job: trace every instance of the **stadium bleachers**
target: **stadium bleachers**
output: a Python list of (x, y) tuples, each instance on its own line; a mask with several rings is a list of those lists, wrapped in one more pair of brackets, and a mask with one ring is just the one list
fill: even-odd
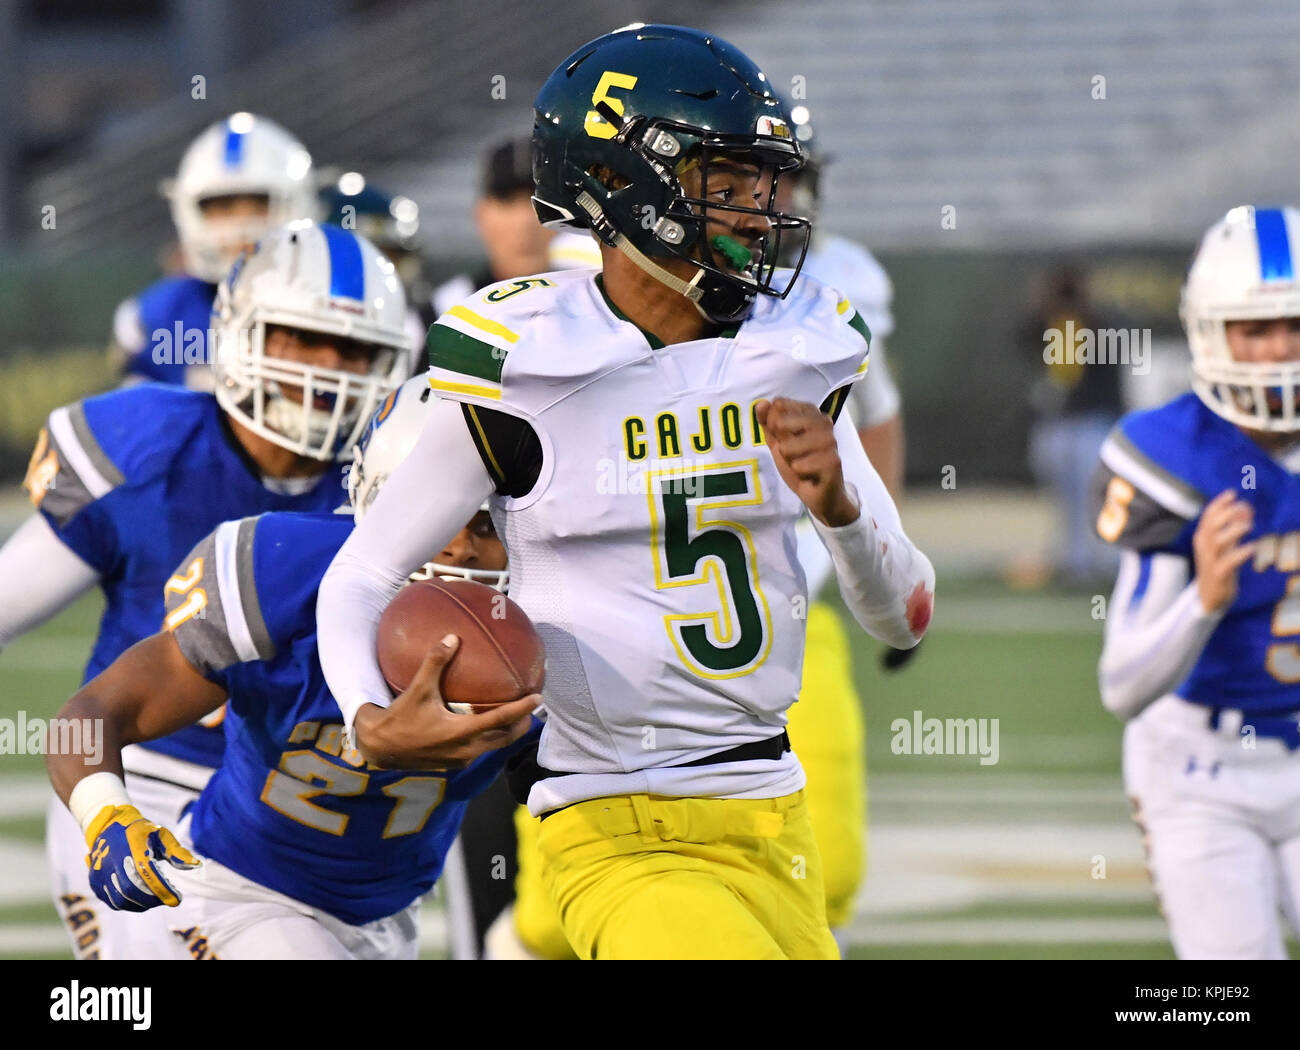
[[(1225, 6), (1215, 0), (1095, 0), (1069, 5), (1030, 5), (1017, 0), (930, 0), (923, 4), (822, 0), (814, 4), (718, 5), (710, 9), (710, 26), (757, 57), (783, 89), (802, 75), (824, 148), (835, 156), (827, 221), (878, 246), (952, 246), (954, 232), (940, 227), (940, 207), (955, 205), (960, 246), (1184, 242), (1205, 226), (1205, 200), (1290, 196), (1300, 129), (1287, 113), (1260, 99), (1300, 98), (1300, 67), (1281, 56), (1300, 53), (1300, 7), (1288, 0)], [(272, 113), (311, 144), (348, 142), (349, 157), (319, 157), (368, 169), (416, 198), (437, 223), (436, 250), (473, 250), (468, 204), (475, 191), (477, 153), (489, 138), (526, 129), (530, 95), (558, 53), (633, 13), (632, 4), (508, 4), (501, 18), (484, 21), (471, 4), (410, 3), (388, 19), (327, 29), (286, 54), (273, 54), (238, 76), (236, 88), (214, 85), (204, 108), (184, 96), (141, 115), (111, 142), (35, 181), (28, 199), (62, 202), (58, 235), (45, 241), (57, 251), (84, 251), (111, 237), (165, 238), (168, 222), (140, 168), (146, 155), (162, 177), (199, 125), (224, 109), (243, 107)], [(691, 18), (691, 4), (658, 3), (655, 17)], [(491, 77), (505, 75), (505, 99), (491, 97)], [(1105, 99), (1094, 99), (1093, 76), (1105, 76)]]

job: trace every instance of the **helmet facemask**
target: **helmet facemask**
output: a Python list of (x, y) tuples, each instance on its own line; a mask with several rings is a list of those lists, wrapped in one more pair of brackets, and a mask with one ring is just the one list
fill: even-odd
[(1238, 360), (1230, 344), (1228, 326), (1234, 322), (1269, 322), (1300, 317), (1300, 255), (1293, 247), (1300, 242), (1300, 214), (1293, 208), (1259, 208), (1244, 206), (1233, 208), (1204, 235), (1193, 260), (1183, 290), (1180, 312), (1192, 354), (1193, 388), (1208, 408), (1226, 420), (1251, 432), (1300, 433), (1300, 360)]
[[(789, 293), (806, 254), (812, 225), (808, 219), (776, 210), (776, 186), (782, 172), (792, 173), (800, 167), (797, 159), (785, 154), (772, 155), (766, 151), (742, 150), (735, 152), (714, 151), (706, 142), (699, 150), (696, 161), (689, 161), (678, 177), (678, 199), (670, 206), (668, 217), (690, 231), (685, 243), (694, 246), (694, 253), (683, 256), (715, 278), (745, 282), (739, 290), (745, 301), (752, 302), (758, 293), (783, 299)], [(711, 176), (735, 168), (757, 171), (757, 186), (767, 186), (765, 208), (710, 199)], [(681, 180), (693, 167), (699, 172), (700, 196), (690, 197), (681, 192)], [(744, 216), (760, 216), (765, 231), (758, 235), (736, 228)], [(776, 284), (779, 260), (790, 257), (793, 271)], [(717, 226), (731, 226), (731, 233), (717, 233)], [(670, 246), (671, 254), (681, 254)]]
[(1240, 316), (1249, 310), (1224, 310), (1233, 316), (1216, 316), (1219, 311), (1206, 311), (1194, 318), (1185, 316), (1193, 358), (1193, 390), (1216, 414), (1241, 427), (1253, 431), (1279, 433), (1300, 432), (1300, 361), (1264, 362), (1239, 361), (1233, 355), (1227, 338), (1227, 323), (1231, 321), (1270, 320), (1275, 318)]
[(327, 461), (346, 458), (377, 404), (397, 386), (394, 374), (399, 350), (375, 344), (371, 366), (365, 375), (266, 354), (268, 324), (299, 329), (310, 339), (311, 331), (287, 319), (249, 318), (247, 326), (228, 325), (219, 333), (215, 364), (217, 397), (225, 411), (255, 433), (302, 456)]
[[(758, 294), (784, 299), (792, 289), (807, 250), (812, 225), (807, 218), (778, 212), (775, 204), (777, 179), (798, 169), (804, 160), (793, 140), (774, 134), (721, 134), (667, 119), (636, 117), (625, 121), (604, 102), (596, 108), (620, 130), (610, 141), (610, 166), (597, 166), (580, 174), (577, 201), (598, 238), (622, 251), (647, 272), (691, 300), (705, 318), (717, 324), (737, 323), (747, 317)], [(769, 184), (764, 207), (708, 199), (709, 176), (721, 166), (757, 169), (759, 185)], [(654, 258), (682, 259), (698, 269), (687, 281), (651, 262)], [(763, 235), (736, 237), (736, 224), (744, 215), (762, 216)], [(699, 196), (688, 194), (682, 180), (698, 171)], [(791, 272), (777, 278), (779, 259), (787, 253), (795, 261)], [(785, 126), (773, 121), (773, 132)]]

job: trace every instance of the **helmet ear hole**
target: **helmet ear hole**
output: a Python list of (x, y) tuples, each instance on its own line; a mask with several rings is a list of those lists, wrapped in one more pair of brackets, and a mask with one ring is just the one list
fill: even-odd
[(611, 168), (605, 165), (593, 165), (587, 169), (587, 174), (597, 181), (607, 190), (616, 191), (626, 188), (631, 185), (630, 181), (617, 173)]

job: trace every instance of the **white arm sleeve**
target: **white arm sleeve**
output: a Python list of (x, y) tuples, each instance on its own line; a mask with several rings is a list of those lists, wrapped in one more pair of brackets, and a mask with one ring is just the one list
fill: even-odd
[(20, 636), (50, 619), (99, 582), (98, 574), (61, 541), (41, 514), (33, 514), (0, 549), (0, 649), (5, 648)]
[(851, 388), (846, 407), (858, 428), (872, 427), (886, 422), (899, 414), (901, 406), (901, 398), (886, 361), (883, 341), (873, 337), (870, 349), (869, 366), (865, 375)]
[(841, 596), (861, 627), (876, 638), (896, 648), (909, 649), (919, 642), (929, 621), (929, 604), (913, 627), (912, 619), (920, 613), (916, 608), (909, 610), (909, 599), (919, 583), (932, 601), (936, 575), (927, 557), (906, 537), (896, 506), (865, 453), (853, 425), (846, 414), (841, 414), (834, 430), (846, 482), (857, 496), (861, 512), (858, 519), (845, 527), (831, 528), (813, 519), (815, 527), (831, 555), (837, 573)]
[[(1125, 549), (1106, 618), (1104, 646), (1099, 666), (1099, 686), (1104, 707), (1125, 721), (1139, 714), (1147, 705), (1174, 689), (1190, 672), (1224, 613), (1205, 612), (1187, 558), (1169, 554), (1142, 555)], [(1136, 594), (1145, 569), (1146, 577), (1141, 595)]]
[(368, 702), (387, 707), (392, 697), (378, 667), (376, 653), (377, 625), (384, 610), (411, 573), (435, 557), (471, 518), (494, 487), (469, 434), (459, 403), (436, 399), (429, 407), (428, 418), (412, 452), (389, 477), (373, 503), (326, 572), (318, 593), (317, 622), (320, 661), (327, 684), (343, 713), (349, 734), (358, 709)]

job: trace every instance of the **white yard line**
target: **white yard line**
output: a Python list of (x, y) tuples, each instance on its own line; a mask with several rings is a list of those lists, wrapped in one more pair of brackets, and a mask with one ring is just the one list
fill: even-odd
[(0, 927), (0, 955), (30, 958), (61, 958), (70, 954), (71, 948), (69, 938), (57, 923), (44, 924), (17, 924)]
[(0, 904), (5, 906), (50, 900), (50, 883), (47, 872), (44, 844), (26, 842), (0, 837)]
[(966, 944), (971, 945), (1017, 943), (1046, 944), (1079, 944), (1103, 942), (1137, 943), (1166, 941), (1168, 936), (1163, 920), (1156, 918), (1075, 918), (1014, 919), (1006, 918), (940, 920), (920, 920), (881, 922), (859, 915), (847, 932), (848, 943), (857, 946), (916, 944)]
[[(0, 774), (0, 819), (44, 814), (52, 791), (48, 778), (41, 772)], [(6, 871), (0, 865), (0, 874)]]

